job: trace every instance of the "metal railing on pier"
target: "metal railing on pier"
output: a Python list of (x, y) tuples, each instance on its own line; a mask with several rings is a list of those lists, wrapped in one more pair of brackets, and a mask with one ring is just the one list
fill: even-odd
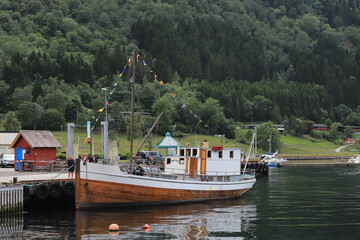
[(11, 184), (1, 185), (0, 183), (0, 215), (7, 215), (15, 213), (21, 213), (23, 210), (23, 186), (19, 184)]

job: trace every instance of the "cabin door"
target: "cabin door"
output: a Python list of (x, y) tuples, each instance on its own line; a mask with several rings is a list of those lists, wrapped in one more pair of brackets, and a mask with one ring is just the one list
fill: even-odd
[(23, 159), (23, 152), (22, 148), (16, 148), (15, 155), (15, 170), (18, 170), (19, 172), (20, 168), (20, 163)]
[(206, 174), (206, 160), (207, 150), (205, 149), (201, 149), (200, 155), (201, 157), (200, 172), (200, 174)]
[(196, 158), (190, 158), (190, 165), (189, 174), (190, 178), (196, 178), (198, 169), (198, 159)]

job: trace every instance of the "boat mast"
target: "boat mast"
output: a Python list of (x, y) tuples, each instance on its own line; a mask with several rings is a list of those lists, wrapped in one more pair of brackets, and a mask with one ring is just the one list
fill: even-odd
[(135, 81), (136, 63), (136, 56), (135, 50), (133, 50), (131, 58), (131, 61), (132, 75), (130, 80), (131, 84), (131, 117), (130, 140), (130, 158), (133, 164), (134, 159), (133, 152), (133, 147), (134, 129), (134, 111), (135, 93)]

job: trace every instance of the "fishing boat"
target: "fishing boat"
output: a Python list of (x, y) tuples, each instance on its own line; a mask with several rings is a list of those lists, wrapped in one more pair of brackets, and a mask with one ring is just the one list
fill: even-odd
[[(237, 198), (250, 189), (256, 181), (254, 172), (247, 171), (246, 164), (242, 169), (241, 164), (242, 155), (240, 149), (232, 148), (228, 149), (218, 146), (210, 147), (205, 143), (200, 147), (192, 147), (178, 148), (175, 156), (166, 156), (163, 170), (152, 165), (138, 164), (132, 158), (126, 165), (115, 165), (76, 161), (76, 187), (75, 204), (77, 209), (82, 209), (98, 207), (132, 206), (140, 206), (202, 201), (231, 198)], [(136, 57), (133, 52), (132, 60), (133, 72), (131, 80), (132, 86), (131, 124), (130, 141), (130, 156), (133, 156), (133, 129), (134, 109), (135, 61)]]

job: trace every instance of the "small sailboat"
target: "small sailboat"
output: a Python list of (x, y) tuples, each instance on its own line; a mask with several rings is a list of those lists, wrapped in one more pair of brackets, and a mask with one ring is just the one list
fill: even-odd
[(358, 154), (357, 154), (350, 158), (348, 162), (348, 165), (356, 165), (360, 164), (360, 153)]
[[(99, 164), (88, 162), (82, 163), (76, 161), (76, 195), (75, 200), (77, 209), (100, 207), (156, 205), (163, 204), (202, 201), (231, 198), (237, 198), (252, 188), (256, 181), (254, 171), (248, 170), (241, 165), (242, 155), (241, 149), (231, 148), (224, 148), (220, 146), (209, 147), (205, 142), (201, 147), (192, 147), (178, 148), (175, 156), (165, 157), (164, 170), (151, 165), (138, 164), (132, 159), (128, 164), (120, 165)], [(131, 81), (133, 90), (135, 83), (135, 72), (133, 68)], [(136, 56), (133, 52), (132, 64), (135, 68)], [(130, 155), (132, 157), (132, 136), (131, 134)], [(134, 109), (132, 104), (131, 119), (133, 120)], [(132, 99), (134, 99), (134, 91), (132, 91)]]

